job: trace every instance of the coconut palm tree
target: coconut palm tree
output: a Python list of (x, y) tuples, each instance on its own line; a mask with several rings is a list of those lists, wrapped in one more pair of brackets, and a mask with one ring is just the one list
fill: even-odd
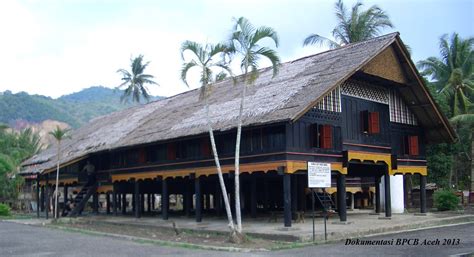
[(234, 54), (241, 57), (240, 67), (242, 71), (242, 89), (238, 120), (236, 144), (235, 157), (235, 203), (237, 226), (237, 232), (242, 233), (241, 211), (240, 204), (239, 162), (240, 152), (240, 147), (242, 124), (242, 117), (247, 86), (252, 85), (258, 76), (257, 69), (258, 71), (259, 61), (262, 57), (268, 59), (272, 64), (273, 76), (277, 75), (280, 59), (276, 51), (268, 47), (258, 45), (262, 40), (269, 39), (274, 42), (277, 48), (279, 44), (279, 39), (275, 30), (269, 27), (263, 26), (256, 28), (245, 17), (241, 17), (235, 21), (230, 40), (230, 44)]
[[(462, 39), (457, 33), (453, 33), (449, 38), (447, 34), (440, 37), (440, 50), (441, 58), (431, 57), (418, 62), (418, 67), (421, 71), (421, 74), (429, 78), (437, 93), (441, 94), (447, 101), (451, 118), (451, 122), (459, 134), (463, 126), (470, 126), (473, 115), (472, 107), (474, 99), (474, 56), (473, 52), (474, 38)], [(458, 163), (457, 158), (466, 151), (463, 150), (453, 155), (453, 163)], [(451, 187), (454, 171), (454, 164), (450, 170), (449, 181)], [(470, 159), (472, 160), (472, 150)], [(457, 147), (459, 150), (463, 147)]]
[[(224, 59), (228, 53), (229, 49), (226, 45), (222, 44), (213, 45), (211, 44), (202, 45), (192, 41), (184, 41), (181, 47), (181, 55), (184, 62), (181, 72), (181, 80), (188, 86), (187, 76), (189, 71), (194, 68), (200, 70), (200, 80), (201, 84), (200, 91), (200, 100), (204, 101), (207, 125), (211, 143), (214, 159), (216, 166), (221, 189), (224, 201), (226, 211), (231, 232), (231, 238), (235, 238), (236, 229), (234, 225), (227, 192), (218, 155), (213, 131), (211, 121), (209, 114), (209, 106), (208, 99), (211, 92), (211, 82), (215, 81), (219, 81), (227, 77), (225, 71), (232, 74), (230, 69)], [(213, 79), (213, 69), (217, 69), (215, 68), (223, 70)], [(185, 53), (188, 52), (193, 56), (186, 63)]]
[(54, 194), (55, 201), (55, 206), (54, 211), (55, 209), (54, 217), (55, 219), (59, 218), (57, 217), (58, 211), (57, 207), (58, 205), (58, 194), (59, 174), (59, 169), (60, 161), (61, 155), (60, 157), (61, 151), (61, 141), (66, 138), (68, 137), (68, 132), (71, 130), (67, 129), (62, 129), (58, 126), (52, 131), (48, 133), (53, 136), (57, 142), (57, 169), (56, 174), (55, 195)]
[(334, 40), (325, 37), (318, 34), (312, 34), (305, 38), (303, 45), (325, 45), (331, 48), (336, 48), (351, 43), (364, 41), (377, 36), (386, 28), (393, 28), (393, 25), (385, 11), (384, 11), (375, 5), (364, 11), (360, 10), (363, 5), (360, 1), (354, 5), (349, 13), (342, 0), (339, 0), (335, 3), (336, 15), (338, 22), (337, 26), (333, 29), (332, 33)]
[(430, 57), (417, 63), (422, 75), (430, 77), (437, 91), (445, 96), (450, 107), (451, 115), (455, 116), (468, 113), (469, 107), (474, 99), (474, 54), (473, 52), (474, 38), (461, 39), (457, 33), (453, 33), (449, 39), (447, 33), (440, 38), (440, 49), (441, 59), (434, 57)]
[(139, 56), (131, 60), (131, 70), (130, 72), (122, 68), (116, 71), (122, 75), (122, 83), (116, 88), (119, 89), (126, 87), (123, 94), (121, 97), (122, 102), (126, 101), (130, 98), (135, 102), (139, 103), (142, 96), (148, 102), (150, 98), (146, 84), (159, 85), (153, 80), (155, 76), (148, 74), (144, 74), (145, 69), (146, 69), (150, 62), (143, 63), (143, 55), (139, 55)]

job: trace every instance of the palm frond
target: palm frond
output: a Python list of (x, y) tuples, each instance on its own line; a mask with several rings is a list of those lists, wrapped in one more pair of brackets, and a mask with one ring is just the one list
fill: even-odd
[(278, 71), (280, 63), (280, 59), (277, 53), (277, 52), (272, 49), (266, 47), (262, 47), (256, 51), (256, 54), (261, 55), (265, 57), (271, 61), (272, 65), (273, 73), (273, 78), (278, 72)]
[(465, 114), (457, 115), (450, 119), (450, 122), (454, 125), (465, 124), (471, 127), (474, 127), (474, 114), (470, 113), (471, 114)]
[(274, 42), (276, 47), (280, 46), (279, 45), (279, 38), (276, 31), (272, 28), (270, 27), (262, 26), (257, 29), (252, 37), (251, 45), (255, 45), (256, 44), (262, 39), (267, 38), (271, 38)]
[(332, 40), (317, 34), (312, 34), (305, 38), (305, 39), (303, 43), (303, 46), (311, 45), (326, 46), (332, 49), (340, 47), (340, 45)]

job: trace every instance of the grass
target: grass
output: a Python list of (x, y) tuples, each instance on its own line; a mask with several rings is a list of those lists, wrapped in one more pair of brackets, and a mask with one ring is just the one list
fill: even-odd
[(8, 216), (0, 216), (0, 221), (1, 219), (6, 220), (16, 220), (14, 219), (23, 220), (32, 219), (35, 217), (33, 216), (28, 214), (24, 214), (14, 213)]

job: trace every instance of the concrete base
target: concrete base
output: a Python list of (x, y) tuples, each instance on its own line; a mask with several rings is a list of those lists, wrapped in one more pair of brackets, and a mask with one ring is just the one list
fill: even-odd
[(414, 216), (427, 216), (427, 213), (414, 213)]
[(348, 225), (353, 223), (354, 222), (346, 221), (335, 221), (330, 224), (341, 225)]
[(393, 217), (388, 217), (382, 216), (384, 217), (378, 217), (378, 219), (383, 220), (391, 220), (392, 218)]

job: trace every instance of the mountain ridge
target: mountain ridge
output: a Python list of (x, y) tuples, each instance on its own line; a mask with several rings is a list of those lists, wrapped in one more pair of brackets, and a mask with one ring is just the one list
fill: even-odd
[[(74, 93), (64, 95), (56, 99), (47, 96), (39, 95), (30, 95), (25, 92), (13, 93), (9, 91), (0, 92), (0, 123), (4, 123), (14, 128), (21, 129), (25, 124), (32, 123), (39, 123), (48, 120), (54, 120), (64, 122), (75, 128), (85, 124), (92, 119), (101, 116), (133, 106), (138, 104), (134, 103), (121, 103), (120, 97), (124, 91), (98, 86), (93, 86)], [(157, 100), (163, 98), (159, 96), (152, 96), (150, 101)]]

